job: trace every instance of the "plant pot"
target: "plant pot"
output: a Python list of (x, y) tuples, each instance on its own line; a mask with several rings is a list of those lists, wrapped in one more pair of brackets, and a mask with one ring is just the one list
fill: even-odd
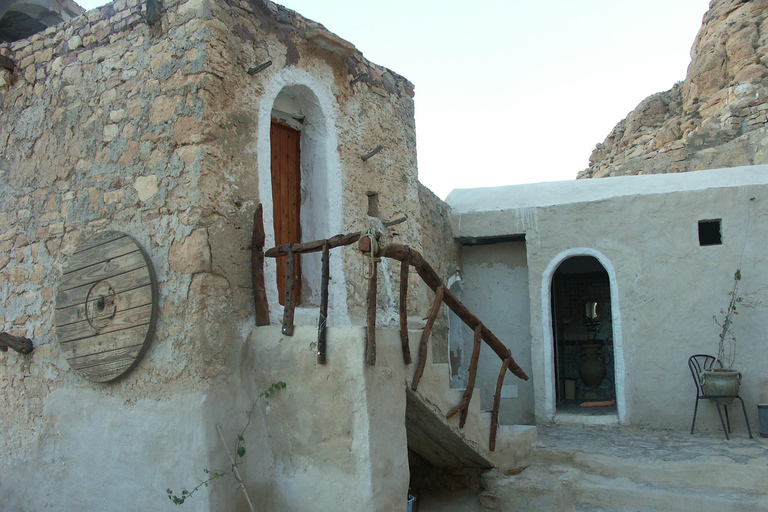
[[(720, 396), (727, 395), (734, 396), (739, 394), (741, 375), (740, 371), (729, 369), (715, 368), (702, 371), (701, 378), (702, 389), (706, 395), (715, 396)], [(731, 398), (719, 398), (714, 401), (722, 405), (728, 405), (734, 400)]]

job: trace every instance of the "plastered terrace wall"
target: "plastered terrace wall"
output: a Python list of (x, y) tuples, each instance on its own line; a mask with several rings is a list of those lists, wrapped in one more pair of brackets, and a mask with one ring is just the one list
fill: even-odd
[[(763, 241), (768, 232), (764, 211), (768, 198), (767, 167), (757, 167), (704, 171), (688, 175), (641, 176), (512, 187), (506, 191), (507, 209), (501, 194), (478, 203), (481, 190), (456, 192), (447, 198), (455, 213), (453, 225), (459, 237), (482, 224), (487, 235), (525, 233), (526, 237), (531, 312), (532, 366), (536, 419), (548, 423), (554, 412), (551, 351), (545, 309), (550, 307), (543, 294), (550, 284), (546, 277), (568, 254), (592, 254), (606, 265), (612, 284), (613, 326), (620, 419), (629, 424), (680, 429), (689, 428), (693, 410), (694, 390), (686, 359), (694, 353), (715, 353), (720, 330), (711, 317), (726, 307), (735, 269), (740, 267), (744, 276), (739, 293), (746, 298), (735, 322), (738, 341), (735, 368), (743, 372), (741, 392), (755, 429), (757, 425), (755, 406), (768, 400), (768, 376), (762, 351), (766, 338), (762, 328), (768, 320), (765, 292), (768, 287)], [(699, 246), (698, 220), (722, 219), (722, 245)], [(706, 404), (697, 422), (701, 427), (720, 428), (714, 406)], [(738, 418), (734, 428), (744, 429)]]
[(298, 328), (293, 337), (282, 336), (279, 326), (257, 328), (251, 336), (249, 359), (259, 371), (253, 374), (262, 388), (279, 379), (290, 383), (263, 414), (263, 422), (254, 433), (270, 440), (270, 449), (264, 458), (268, 468), (270, 484), (260, 490), (259, 499), (264, 510), (306, 511), (344, 509), (350, 510), (405, 511), (409, 479), (405, 416), (406, 381), (413, 369), (403, 364), (397, 330), (381, 328), (376, 332), (379, 348), (376, 366), (366, 366), (365, 361), (364, 329), (359, 327), (331, 328), (328, 334), (328, 365), (316, 364), (316, 329), (308, 326)]
[[(424, 251), (416, 164), (412, 85), (401, 77), (364, 59), (351, 45), (295, 13), (273, 4), (204, 0), (166, 1), (159, 20), (148, 25), (143, 1), (120, 0), (27, 39), (0, 46), (0, 52), (17, 63), (13, 72), (0, 72), (0, 329), (33, 339), (35, 351), (26, 357), (11, 351), (0, 355), (0, 384), (5, 398), (0, 406), (2, 469), (13, 475), (0, 483), (0, 497), (10, 510), (56, 506), (99, 511), (104, 501), (98, 493), (83, 493), (78, 478), (94, 474), (94, 488), (105, 488), (128, 466), (132, 476), (112, 497), (115, 509), (156, 509), (167, 487), (177, 488), (193, 480), (221, 454), (214, 426), (223, 417), (237, 418), (260, 389), (241, 375), (243, 351), (254, 323), (250, 268), (251, 223), (257, 203), (264, 202), (268, 243), (274, 240), (270, 206), (268, 135), (271, 110), (280, 91), (303, 92), (320, 114), (312, 132), (323, 137), (310, 168), (322, 167), (328, 179), (324, 189), (326, 221), (317, 238), (357, 230), (405, 215), (409, 219), (392, 233), (396, 240)], [(141, 364), (120, 382), (103, 385), (89, 383), (73, 373), (59, 349), (54, 330), (54, 299), (63, 266), (82, 240), (109, 228), (133, 236), (152, 259), (159, 285), (159, 317), (155, 337)], [(331, 320), (332, 325), (362, 324), (365, 286), (358, 252), (351, 248), (333, 252)], [(381, 325), (394, 319), (397, 266), (383, 268), (379, 300)], [(423, 317), (431, 298), (413, 273), (410, 315)], [(268, 260), (267, 272), (273, 317), (278, 318), (273, 261)], [(198, 511), (230, 502), (215, 496), (189, 505)], [(298, 323), (315, 324), (317, 312), (310, 308), (297, 316)], [(369, 215), (369, 193), (378, 193), (378, 215)], [(261, 73), (249, 74), (248, 69), (269, 59), (273, 64)], [(385, 148), (366, 162), (359, 157), (381, 144)], [(44, 479), (46, 492), (22, 483)], [(249, 469), (255, 482), (263, 475), (259, 464)], [(182, 466), (175, 463), (180, 448), (187, 458)]]

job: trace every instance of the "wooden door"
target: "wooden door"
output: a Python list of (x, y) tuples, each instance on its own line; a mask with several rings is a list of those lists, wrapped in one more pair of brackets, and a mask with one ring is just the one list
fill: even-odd
[[(271, 173), (273, 204), (273, 212), (275, 235), (275, 245), (280, 245), (292, 242), (296, 243), (301, 241), (300, 211), (301, 197), (300, 131), (273, 120), (271, 126)], [(285, 294), (285, 257), (277, 258), (277, 282), (280, 304), (284, 306)], [(295, 302), (300, 304), (301, 290), (301, 271), (300, 258), (297, 254), (294, 273), (295, 281)]]

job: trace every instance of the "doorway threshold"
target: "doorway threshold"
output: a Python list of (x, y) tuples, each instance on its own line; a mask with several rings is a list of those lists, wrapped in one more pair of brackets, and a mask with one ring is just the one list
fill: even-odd
[(576, 403), (559, 404), (553, 418), (553, 423), (561, 425), (589, 425), (614, 426), (619, 424), (617, 406), (603, 407), (581, 407)]

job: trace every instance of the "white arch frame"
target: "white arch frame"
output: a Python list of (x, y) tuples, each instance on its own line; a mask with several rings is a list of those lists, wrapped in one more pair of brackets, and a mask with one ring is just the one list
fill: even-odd
[(616, 400), (619, 423), (625, 423), (627, 415), (625, 389), (626, 370), (624, 357), (622, 328), (618, 286), (615, 269), (609, 259), (599, 251), (589, 248), (572, 248), (564, 251), (557, 255), (549, 264), (543, 273), (541, 286), (542, 308), (542, 324), (544, 356), (544, 377), (545, 397), (544, 412), (551, 419), (555, 417), (556, 409), (554, 343), (551, 309), (551, 284), (554, 273), (562, 262), (569, 258), (576, 256), (591, 256), (598, 260), (608, 274), (611, 298), (613, 340)]
[[(271, 178), (271, 158), (270, 131), (273, 106), (278, 95), (286, 88), (303, 87), (311, 92), (321, 113), (322, 131), (324, 138), (315, 150), (320, 156), (320, 162), (314, 162), (317, 168), (312, 171), (325, 173), (324, 189), (318, 192), (330, 202), (322, 213), (325, 217), (317, 220), (328, 230), (328, 237), (342, 232), (343, 193), (341, 164), (337, 149), (338, 145), (337, 127), (338, 105), (331, 91), (333, 73), (331, 69), (316, 68), (312, 74), (295, 66), (279, 70), (267, 79), (264, 90), (259, 99), (257, 145), (258, 188), (260, 201), (263, 206), (266, 246), (271, 247), (275, 243)], [(350, 325), (346, 297), (346, 285), (341, 256), (330, 258), (330, 272), (333, 277), (329, 285), (329, 326)], [(274, 324), (281, 321), (283, 308), (278, 301), (277, 285), (274, 279), (266, 279), (266, 290), (270, 308), (270, 319)], [(318, 308), (296, 308), (295, 324), (310, 324), (316, 321)], [(265, 258), (265, 274), (271, 276), (276, 275), (275, 258)]]

